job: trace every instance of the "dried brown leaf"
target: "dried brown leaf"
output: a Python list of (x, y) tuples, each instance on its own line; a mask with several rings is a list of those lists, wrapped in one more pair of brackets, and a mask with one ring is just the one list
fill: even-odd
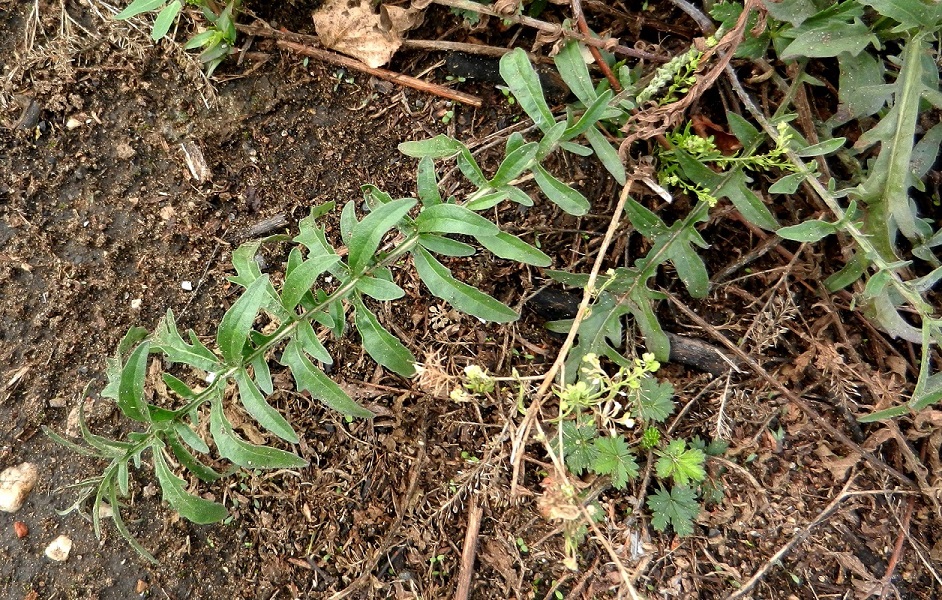
[(322, 44), (326, 47), (356, 58), (373, 68), (387, 64), (402, 43), (402, 34), (421, 22), (422, 14), (419, 10), (381, 5), (377, 14), (367, 0), (329, 0), (313, 14), (315, 28)]

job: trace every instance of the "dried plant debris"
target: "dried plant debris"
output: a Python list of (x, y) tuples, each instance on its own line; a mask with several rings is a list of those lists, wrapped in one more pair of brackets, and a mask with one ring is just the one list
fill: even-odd
[(313, 16), (316, 30), (322, 44), (326, 47), (359, 59), (370, 67), (376, 68), (387, 64), (402, 44), (402, 34), (421, 23), (423, 15), (420, 11), (393, 6), (380, 5), (378, 14), (373, 8), (372, 3), (367, 0), (360, 0), (359, 4), (354, 0), (328, 0)]

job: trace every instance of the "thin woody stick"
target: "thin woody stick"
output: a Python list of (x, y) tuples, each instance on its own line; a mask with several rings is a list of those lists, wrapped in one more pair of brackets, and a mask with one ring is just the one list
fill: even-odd
[(318, 48), (284, 40), (276, 40), (278, 48), (287, 49), (302, 55), (315, 58), (351, 69), (367, 73), (388, 81), (475, 107), (482, 107), (482, 101), (479, 97), (388, 70), (370, 67), (360, 61), (332, 52)]

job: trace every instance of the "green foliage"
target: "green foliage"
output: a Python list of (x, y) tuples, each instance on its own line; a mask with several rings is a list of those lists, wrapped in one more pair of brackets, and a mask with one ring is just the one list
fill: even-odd
[[(543, 265), (549, 260), (543, 253), (454, 200), (441, 203), (424, 162), (419, 169), (421, 203), (413, 198), (394, 199), (371, 185), (362, 188), (369, 213), (358, 219), (353, 201), (346, 204), (340, 214), (341, 235), (347, 253), (335, 249), (318, 219), (333, 209), (333, 205), (313, 208), (310, 216), (302, 220), (286, 265), (283, 285), (278, 290), (254, 259), (263, 241), (246, 244), (234, 251), (231, 259), (236, 272), (229, 280), (245, 289), (220, 320), (213, 350), (190, 330), (185, 341), (170, 310), (150, 335), (142, 328), (131, 328), (108, 363), (109, 382), (101, 394), (114, 400), (123, 415), (142, 425), (142, 430), (128, 434), (127, 441), (109, 440), (91, 433), (81, 420), (85, 446), (79, 446), (50, 431), (50, 436), (74, 449), (110, 461), (103, 474), (81, 484), (94, 496), (92, 512), (96, 533), (100, 533), (101, 508), (106, 501), (116, 509), (115, 523), (122, 535), (129, 536), (120, 519), (118, 498), (130, 494), (130, 463), (139, 469), (145, 452), (150, 454), (164, 499), (184, 517), (199, 524), (219, 521), (227, 516), (225, 507), (187, 490), (185, 480), (173, 472), (180, 467), (208, 483), (223, 477), (206, 462), (223, 459), (236, 467), (251, 469), (302, 469), (309, 463), (289, 450), (247, 442), (234, 431), (225, 407), (235, 399), (264, 431), (288, 444), (299, 443), (299, 435), (266, 397), (275, 391), (268, 358), (273, 355), (292, 374), (296, 387), (348, 418), (371, 418), (372, 413), (356, 403), (315, 364), (331, 362), (330, 354), (314, 330), (314, 324), (343, 336), (349, 307), (365, 350), (377, 363), (406, 378), (415, 374), (415, 359), (402, 342), (385, 329), (370, 307), (371, 299), (392, 300), (405, 294), (393, 281), (390, 268), (410, 256), (418, 274), (431, 293), (445, 299), (461, 310), (485, 320), (504, 322), (517, 319), (517, 313), (477, 289), (455, 279), (433, 254), (455, 242), (449, 235), (466, 235), (502, 254)], [(468, 368), (468, 387), (477, 394), (492, 391), (495, 383), (483, 371)], [(610, 463), (622, 456), (616, 452), (605, 466), (614, 477), (628, 477), (632, 464)], [(160, 399), (147, 390), (156, 369), (170, 396)], [(394, 237), (400, 240), (393, 248), (381, 250), (382, 241)], [(164, 369), (191, 374), (183, 380)], [(135, 540), (128, 538), (143, 555), (151, 557)], [(265, 332), (258, 329), (259, 315), (264, 315)], [(318, 287), (329, 275), (331, 288)], [(201, 436), (208, 424), (208, 440)]]
[(648, 498), (647, 503), (653, 514), (652, 525), (658, 531), (666, 531), (669, 524), (679, 536), (687, 536), (693, 533), (693, 521), (700, 512), (700, 506), (697, 499), (695, 490), (680, 485), (671, 488), (670, 493), (662, 487), (655, 493)]
[(706, 456), (703, 451), (695, 448), (686, 449), (686, 441), (681, 439), (672, 441), (662, 450), (656, 450), (655, 454), (659, 456), (656, 465), (657, 476), (663, 479), (672, 478), (677, 485), (686, 486), (692, 482), (700, 482), (707, 476), (703, 466)]
[(229, 53), (236, 40), (235, 15), (242, 0), (230, 0), (218, 14), (211, 8), (210, 3), (205, 0), (140, 0), (133, 0), (126, 8), (115, 15), (114, 19), (125, 20), (146, 13), (157, 12), (152, 29), (151, 36), (154, 41), (158, 41), (166, 37), (177, 20), (185, 3), (198, 7), (209, 26), (203, 31), (192, 36), (183, 47), (188, 50), (200, 48), (204, 49), (198, 57), (203, 64), (209, 77)]

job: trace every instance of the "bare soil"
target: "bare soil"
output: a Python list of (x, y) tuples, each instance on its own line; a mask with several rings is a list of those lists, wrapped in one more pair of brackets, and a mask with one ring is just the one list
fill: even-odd
[[(112, 405), (96, 396), (104, 384), (105, 361), (130, 326), (152, 327), (171, 308), (182, 326), (209, 338), (238, 291), (229, 281), (231, 252), (269, 218), (284, 224), (269, 232), (291, 232), (314, 205), (359, 199), (361, 184), (373, 183), (396, 197), (414, 194), (414, 162), (398, 153), (396, 144), (446, 131), (473, 144), (521, 118), (488, 83), (465, 84), (486, 99), (476, 110), (278, 51), (269, 40), (255, 40), (253, 60), (224, 66), (210, 87), (194, 60), (168, 41), (152, 46), (146, 33), (101, 18), (99, 2), (0, 2), (0, 458), (0, 469), (28, 460), (41, 466), (41, 481), (20, 513), (0, 516), (0, 596), (13, 599), (66, 598), (326, 598), (342, 592), (357, 598), (453, 598), (470, 513), (483, 508), (470, 598), (615, 598), (621, 578), (605, 548), (590, 535), (580, 548), (579, 572), (564, 568), (561, 530), (536, 510), (547, 458), (540, 442), (528, 445), (520, 496), (510, 496), (510, 443), (520, 419), (514, 397), (480, 405), (450, 401), (451, 378), (473, 362), (499, 375), (544, 373), (560, 344), (523, 300), (548, 279), (540, 271), (482, 255), (448, 262), (456, 276), (523, 310), (521, 322), (502, 327), (464, 317), (428, 293), (405, 269), (400, 276), (409, 301), (376, 307), (381, 317), (440, 378), (419, 383), (391, 376), (366, 357), (353, 333), (328, 343), (336, 364), (330, 375), (379, 417), (350, 423), (293, 389), (286, 375), (272, 400), (301, 434), (300, 452), (312, 465), (299, 471), (244, 472), (202, 490), (227, 504), (233, 519), (216, 526), (194, 526), (166, 509), (148, 465), (136, 473), (127, 514), (133, 532), (160, 562), (153, 566), (139, 557), (106, 521), (100, 541), (81, 510), (60, 515), (76, 498), (67, 486), (99, 473), (102, 466), (53, 443), (40, 428), (67, 432), (86, 385), (92, 391), (91, 426), (102, 435), (119, 435), (129, 427)], [(901, 483), (851, 450), (750, 370), (719, 378), (671, 363), (658, 375), (673, 382), (683, 414), (674, 424), (677, 435), (714, 437), (722, 420), (731, 450), (710, 467), (725, 487), (725, 499), (702, 512), (692, 538), (657, 533), (631, 507), (644, 489), (602, 490), (598, 499), (608, 516), (601, 529), (642, 592), (652, 598), (722, 598), (734, 592), (801, 531), (810, 532), (767, 572), (750, 598), (866, 598), (885, 573), (901, 531), (908, 531), (892, 581), (895, 598), (936, 599), (940, 589), (926, 565), (938, 560), (939, 514), (928, 497), (894, 494)], [(741, 261), (764, 243), (721, 215), (707, 225), (711, 274), (731, 270), (707, 300), (689, 305), (732, 340), (744, 338), (750, 355), (837, 427), (902, 472), (915, 476), (897, 442), (930, 452), (922, 477), (936, 482), (939, 446), (934, 412), (925, 422), (861, 430), (852, 417), (888, 395), (904, 393), (912, 383), (913, 351), (873, 330), (858, 316), (828, 302), (816, 283), (834, 266), (807, 250), (792, 264), (773, 252)], [(587, 271), (619, 190), (591, 161), (558, 164), (594, 204), (591, 216), (576, 220), (540, 203), (526, 213), (507, 208), (498, 215), (511, 231), (539, 240), (558, 268)], [(640, 15), (632, 28), (682, 48), (694, 26), (666, 8), (658, 18)], [(292, 4), (263, 15), (298, 32), (311, 33), (309, 9)], [(665, 302), (660, 315), (668, 329), (714, 343), (704, 331)], [(69, 560), (56, 564), (43, 556), (45, 545), (62, 533), (75, 541)], [(416, 74), (440, 57), (405, 51), (392, 67)], [(201, 183), (187, 165), (183, 147), (200, 151), (211, 175)], [(443, 10), (426, 37), (455, 31), (460, 22)], [(283, 269), (287, 248), (274, 243), (264, 254), (271, 271)], [(613, 267), (641, 243), (632, 238), (613, 253)], [(658, 285), (682, 296), (682, 289), (665, 273)], [(28, 524), (28, 536), (16, 538), (13, 520)], [(508, 44), (512, 31), (491, 34)], [(440, 67), (427, 76), (444, 83)]]

